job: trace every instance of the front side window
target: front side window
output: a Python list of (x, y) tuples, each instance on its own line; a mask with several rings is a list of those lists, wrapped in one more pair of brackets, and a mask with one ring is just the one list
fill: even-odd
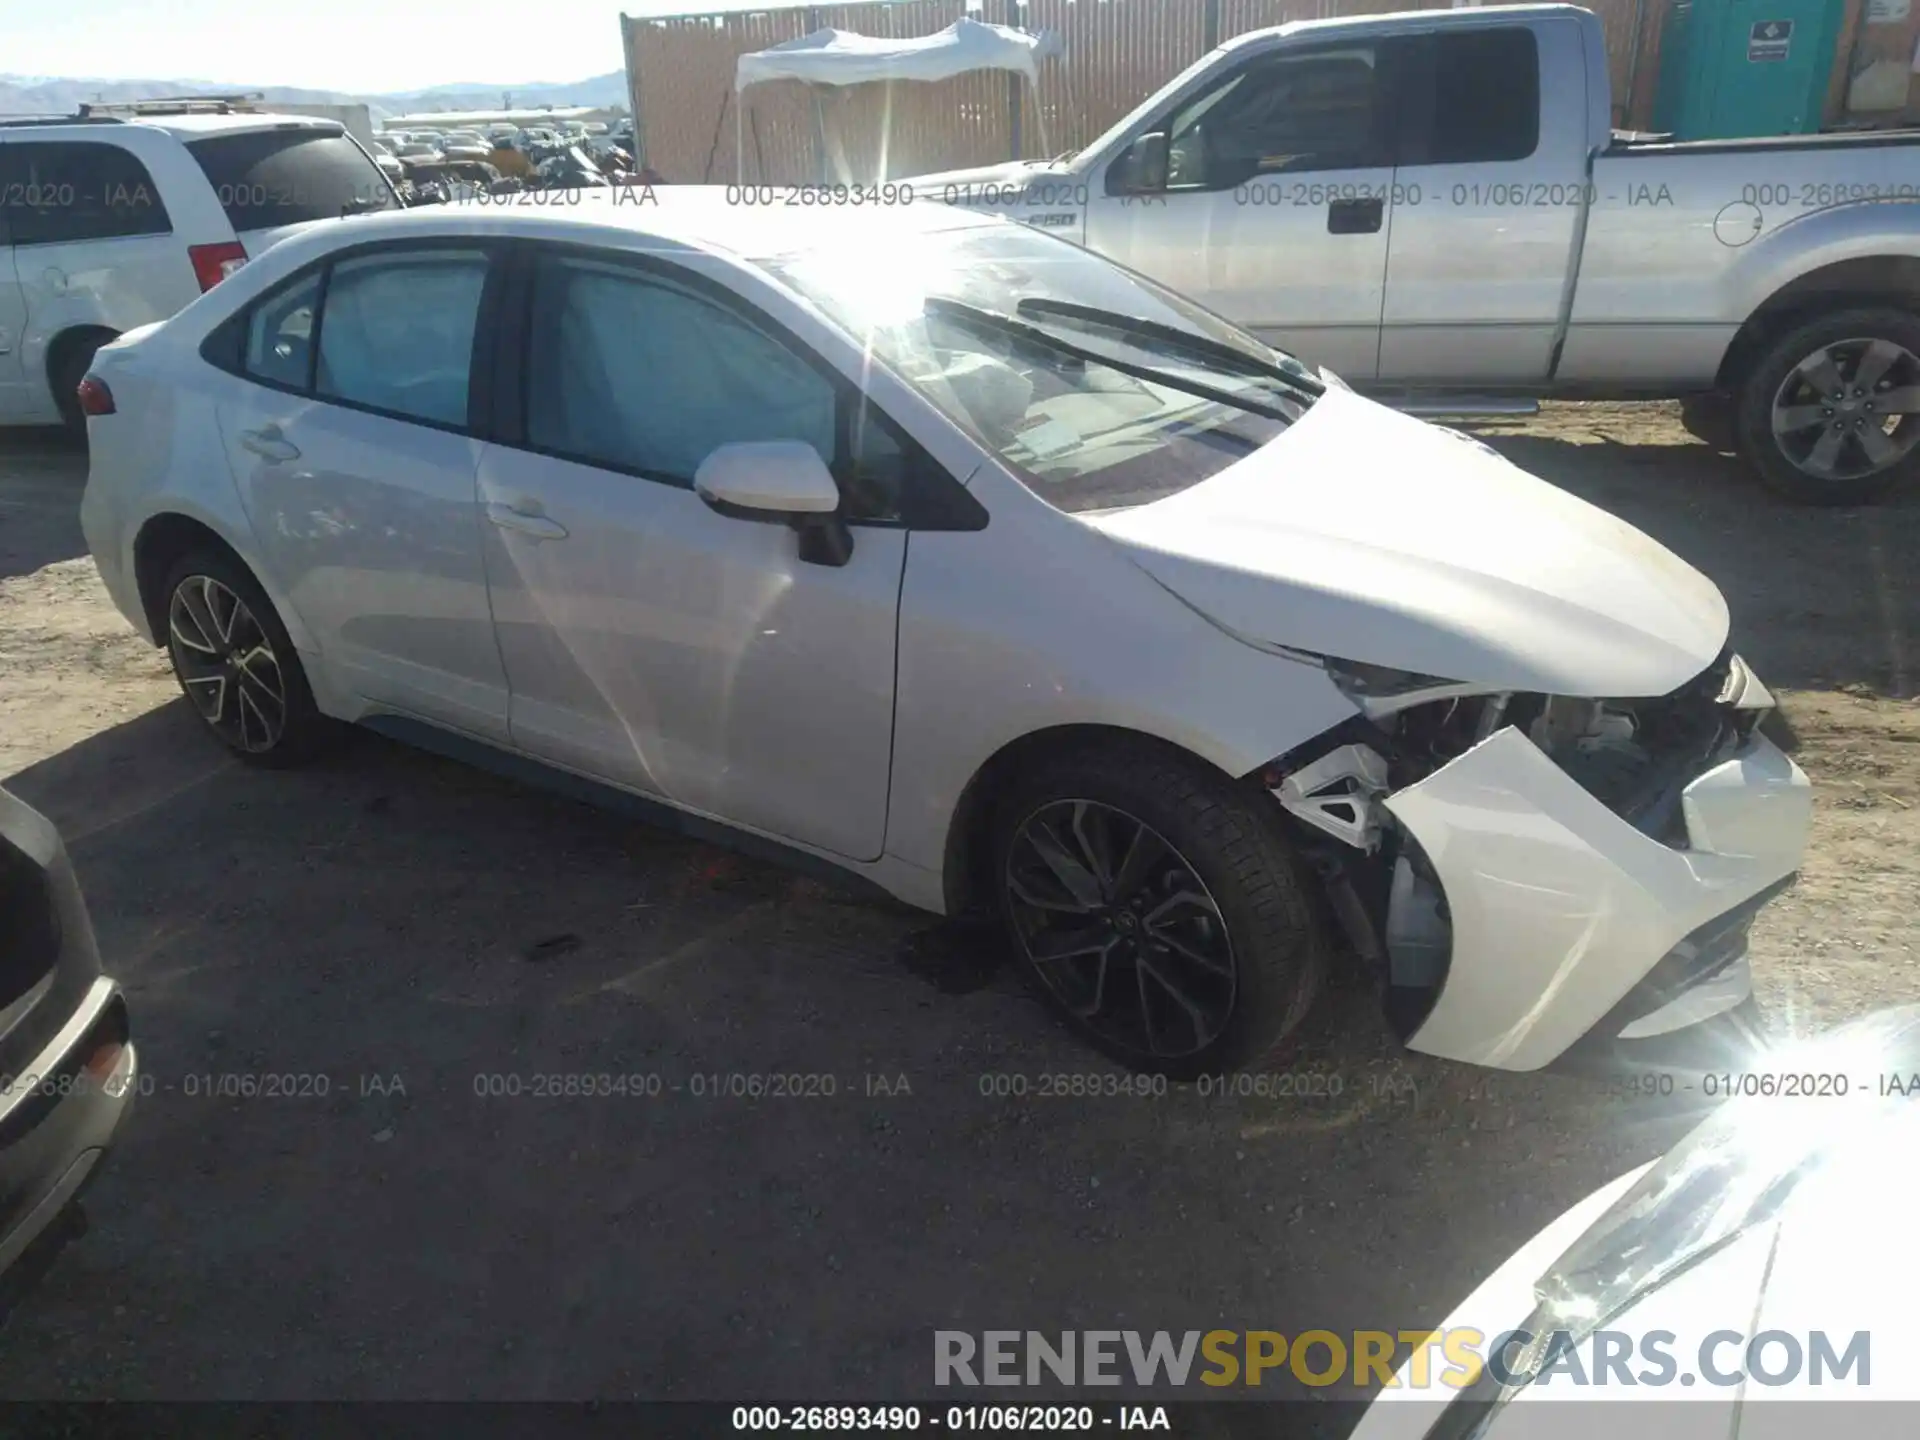
[(1240, 186), (1256, 176), (1379, 166), (1387, 163), (1374, 51), (1366, 46), (1254, 61), (1175, 111), (1168, 125), (1167, 190), (1217, 190)]
[(6, 212), (0, 230), (10, 230), (15, 245), (36, 245), (171, 233), (171, 222), (156, 186), (142, 162), (126, 149), (108, 142), (80, 141), (0, 145), (0, 207)]
[(546, 259), (537, 271), (533, 301), (534, 323), (527, 362), (526, 430), (531, 446), (567, 457), (689, 486), (704, 458), (722, 443), (798, 439), (812, 445), (829, 465), (836, 455), (836, 388), (828, 377), (731, 309), (679, 283), (588, 260)]
[[(1264, 410), (1309, 404), (1320, 383), (1313, 371), (1152, 281), (1052, 236), (1021, 226), (967, 227), (909, 237), (843, 237), (832, 246), (759, 259), (758, 264), (826, 312), (874, 362), (886, 365), (966, 431), (1052, 506), (1072, 512), (1129, 507), (1174, 494), (1217, 474), (1282, 432), (1285, 422), (1192, 393), (1191, 385), (1250, 400)], [(941, 305), (951, 301), (1062, 337), (1081, 349), (1107, 353), (1130, 370), (1079, 359)], [(1167, 327), (1213, 348), (1210, 359), (1131, 326), (1136, 320)], [(1264, 367), (1298, 377), (1297, 388), (1259, 376)], [(1077, 320), (1046, 308), (1050, 302), (1085, 308)], [(1168, 376), (1171, 385), (1129, 371)], [(1113, 316), (1109, 326), (1087, 316)]]
[(450, 426), (466, 425), (471, 357), (488, 262), (482, 253), (453, 250), (379, 253), (337, 261), (331, 268), (322, 299), (315, 377), (315, 394), (404, 417)]

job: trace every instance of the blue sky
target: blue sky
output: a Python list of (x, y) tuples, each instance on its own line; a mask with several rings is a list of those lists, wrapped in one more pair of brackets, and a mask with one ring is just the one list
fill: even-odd
[[(0, 74), (113, 79), (154, 78), (300, 86), (358, 92), (386, 92), (461, 81), (500, 84), (575, 80), (620, 69), (619, 13), (682, 13), (702, 6), (670, 0), (543, 0), (507, 5), (461, 0), (326, 0), (319, 4), (289, 4), (266, 0), (0, 0)], [(742, 8), (738, 0), (720, 0), (713, 9)]]

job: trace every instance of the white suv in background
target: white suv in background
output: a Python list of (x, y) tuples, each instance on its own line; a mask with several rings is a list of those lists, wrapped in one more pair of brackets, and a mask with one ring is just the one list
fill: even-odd
[(130, 329), (166, 319), (302, 222), (400, 205), (392, 185), (366, 151), (333, 120), (257, 113), (197, 113), (184, 106), (177, 112), (0, 121), (0, 426), (63, 422), (83, 433), (75, 389), (99, 347)]

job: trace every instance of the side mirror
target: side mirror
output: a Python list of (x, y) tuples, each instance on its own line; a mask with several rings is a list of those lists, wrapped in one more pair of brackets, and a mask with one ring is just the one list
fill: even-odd
[(1154, 131), (1137, 136), (1107, 170), (1106, 193), (1110, 195), (1128, 195), (1154, 193), (1164, 190), (1167, 182), (1169, 141), (1166, 132)]
[(784, 440), (727, 443), (718, 447), (701, 462), (694, 476), (694, 491), (717, 513), (741, 520), (787, 524), (797, 532), (801, 560), (836, 567), (847, 564), (853, 549), (852, 533), (840, 515), (841, 499), (837, 483), (816, 449), (806, 442)]

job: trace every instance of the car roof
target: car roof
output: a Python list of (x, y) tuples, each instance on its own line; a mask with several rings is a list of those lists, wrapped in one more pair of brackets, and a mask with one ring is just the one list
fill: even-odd
[(244, 112), (225, 114), (134, 115), (126, 117), (126, 123), (165, 131), (185, 141), (209, 136), (294, 129), (310, 129), (329, 132), (345, 133), (340, 121), (314, 116)]
[(249, 112), (235, 113), (196, 113), (145, 115), (138, 114), (83, 116), (9, 117), (0, 121), (0, 132), (26, 140), (44, 140), (70, 138), (59, 132), (74, 131), (93, 139), (108, 138), (114, 133), (160, 131), (185, 142), (210, 136), (310, 128), (321, 133), (345, 133), (341, 122), (325, 117)]
[[(865, 238), (876, 232), (900, 237), (1012, 223), (930, 199), (900, 199), (909, 187), (900, 183), (894, 204), (779, 205), (786, 187), (663, 186), (581, 191), (573, 201), (539, 203), (540, 192), (492, 197), (485, 200), (377, 213), (336, 222), (287, 243), (315, 253), (351, 243), (479, 234), (623, 246), (689, 248), (754, 260)], [(742, 194), (765, 195), (768, 204), (741, 204)], [(845, 195), (874, 193), (865, 187), (846, 187)]]

